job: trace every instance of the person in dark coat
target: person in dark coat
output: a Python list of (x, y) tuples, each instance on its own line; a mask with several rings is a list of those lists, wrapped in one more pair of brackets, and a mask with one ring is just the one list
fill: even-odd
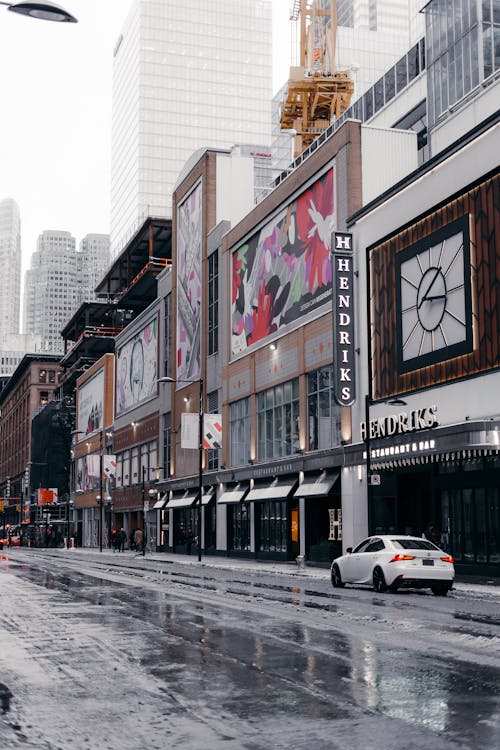
[(125, 549), (125, 545), (127, 537), (125, 530), (122, 528), (119, 533), (119, 540), (118, 538), (119, 545), (118, 550), (119, 548), (119, 552), (123, 552)]

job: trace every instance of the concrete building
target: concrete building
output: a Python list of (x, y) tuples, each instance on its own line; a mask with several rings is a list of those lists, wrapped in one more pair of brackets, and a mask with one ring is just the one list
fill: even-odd
[(3, 349), (8, 334), (18, 334), (20, 321), (21, 277), (21, 225), (19, 207), (13, 199), (9, 198), (0, 202), (0, 349)]
[(41, 351), (41, 340), (39, 336), (28, 334), (7, 334), (3, 339), (3, 345), (0, 351), (0, 378), (4, 379), (10, 377), (14, 372), (26, 353), (35, 353)]
[(95, 289), (108, 269), (110, 262), (110, 244), (109, 235), (105, 234), (88, 234), (81, 240), (77, 254), (77, 270), (76, 279), (77, 287), (76, 302), (77, 306), (87, 301), (92, 301), (96, 300)]
[(65, 324), (77, 307), (77, 262), (75, 244), (75, 239), (68, 231), (46, 230), (38, 237), (37, 250), (32, 256), (30, 269), (26, 272), (25, 283), (25, 332), (40, 336), (42, 352), (59, 353), (64, 352), (63, 340), (60, 333)]
[(114, 51), (111, 192), (111, 249), (114, 258), (147, 215), (170, 218), (172, 192), (180, 171), (192, 153), (207, 146), (226, 149), (236, 144), (261, 144), (260, 151), (270, 145), (270, 108), (272, 81), (271, 3), (267, 0), (220, 0), (216, 3), (208, 3), (204, 0), (172, 0), (167, 3), (156, 0), (135, 0)]
[[(62, 371), (57, 356), (44, 354), (34, 354), (25, 356), (6, 385), (0, 393), (0, 493), (3, 498), (12, 498), (12, 502), (17, 506), (21, 504), (25, 498), (29, 502), (30, 477), (32, 457), (31, 435), (32, 431), (32, 419), (52, 398), (59, 385), (59, 378)], [(20, 508), (17, 512), (16, 523), (20, 520)], [(44, 477), (51, 476), (48, 471)]]

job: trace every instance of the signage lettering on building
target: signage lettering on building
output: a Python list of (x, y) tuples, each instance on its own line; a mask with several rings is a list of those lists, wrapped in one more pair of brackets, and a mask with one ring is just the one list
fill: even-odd
[[(416, 409), (410, 412), (403, 412), (370, 420), (369, 425), (369, 433), (368, 437), (370, 440), (432, 428), (438, 426), (439, 422), (437, 418), (437, 406), (432, 406)], [(363, 441), (367, 439), (366, 430), (366, 425), (364, 421), (361, 424), (361, 436)]]
[(334, 396), (337, 403), (342, 406), (349, 406), (355, 402), (355, 358), (354, 335), (353, 263), (352, 250), (352, 234), (337, 232), (333, 233), (333, 312), (334, 342)]
[(329, 509), (330, 529), (329, 537), (329, 541), (342, 541), (342, 509)]

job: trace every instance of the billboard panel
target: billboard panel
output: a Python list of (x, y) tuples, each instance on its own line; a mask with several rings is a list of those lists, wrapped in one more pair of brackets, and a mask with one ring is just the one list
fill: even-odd
[[(77, 429), (81, 435), (88, 435), (97, 432), (102, 428), (104, 395), (104, 367), (78, 388), (78, 422)], [(79, 440), (83, 439), (79, 436)]]
[(299, 196), (285, 207), (269, 222), (232, 253), (232, 354), (236, 355), (286, 330), (292, 330), (303, 324), (304, 317), (331, 303), (332, 286), (331, 235), (335, 222), (334, 199), (334, 169), (331, 168)]
[(116, 387), (115, 400), (117, 416), (121, 414), (156, 395), (157, 391), (158, 353), (158, 322), (156, 315), (138, 333), (116, 350)]
[[(195, 380), (200, 377), (201, 370), (200, 337), (201, 315), (201, 273), (202, 211), (201, 206), (202, 186), (200, 181), (178, 207), (177, 212), (177, 321), (176, 352), (177, 380)], [(183, 387), (181, 382), (178, 387)]]

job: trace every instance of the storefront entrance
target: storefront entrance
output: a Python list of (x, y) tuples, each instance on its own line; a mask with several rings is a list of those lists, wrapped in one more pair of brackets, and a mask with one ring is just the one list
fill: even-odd
[(399, 533), (420, 536), (433, 534), (437, 544), (453, 555), (458, 564), (500, 566), (500, 459), (496, 457), (477, 457), (424, 465), (420, 470), (397, 469), (393, 471), (380, 472), (381, 485), (373, 488), (370, 519), (370, 533)]

